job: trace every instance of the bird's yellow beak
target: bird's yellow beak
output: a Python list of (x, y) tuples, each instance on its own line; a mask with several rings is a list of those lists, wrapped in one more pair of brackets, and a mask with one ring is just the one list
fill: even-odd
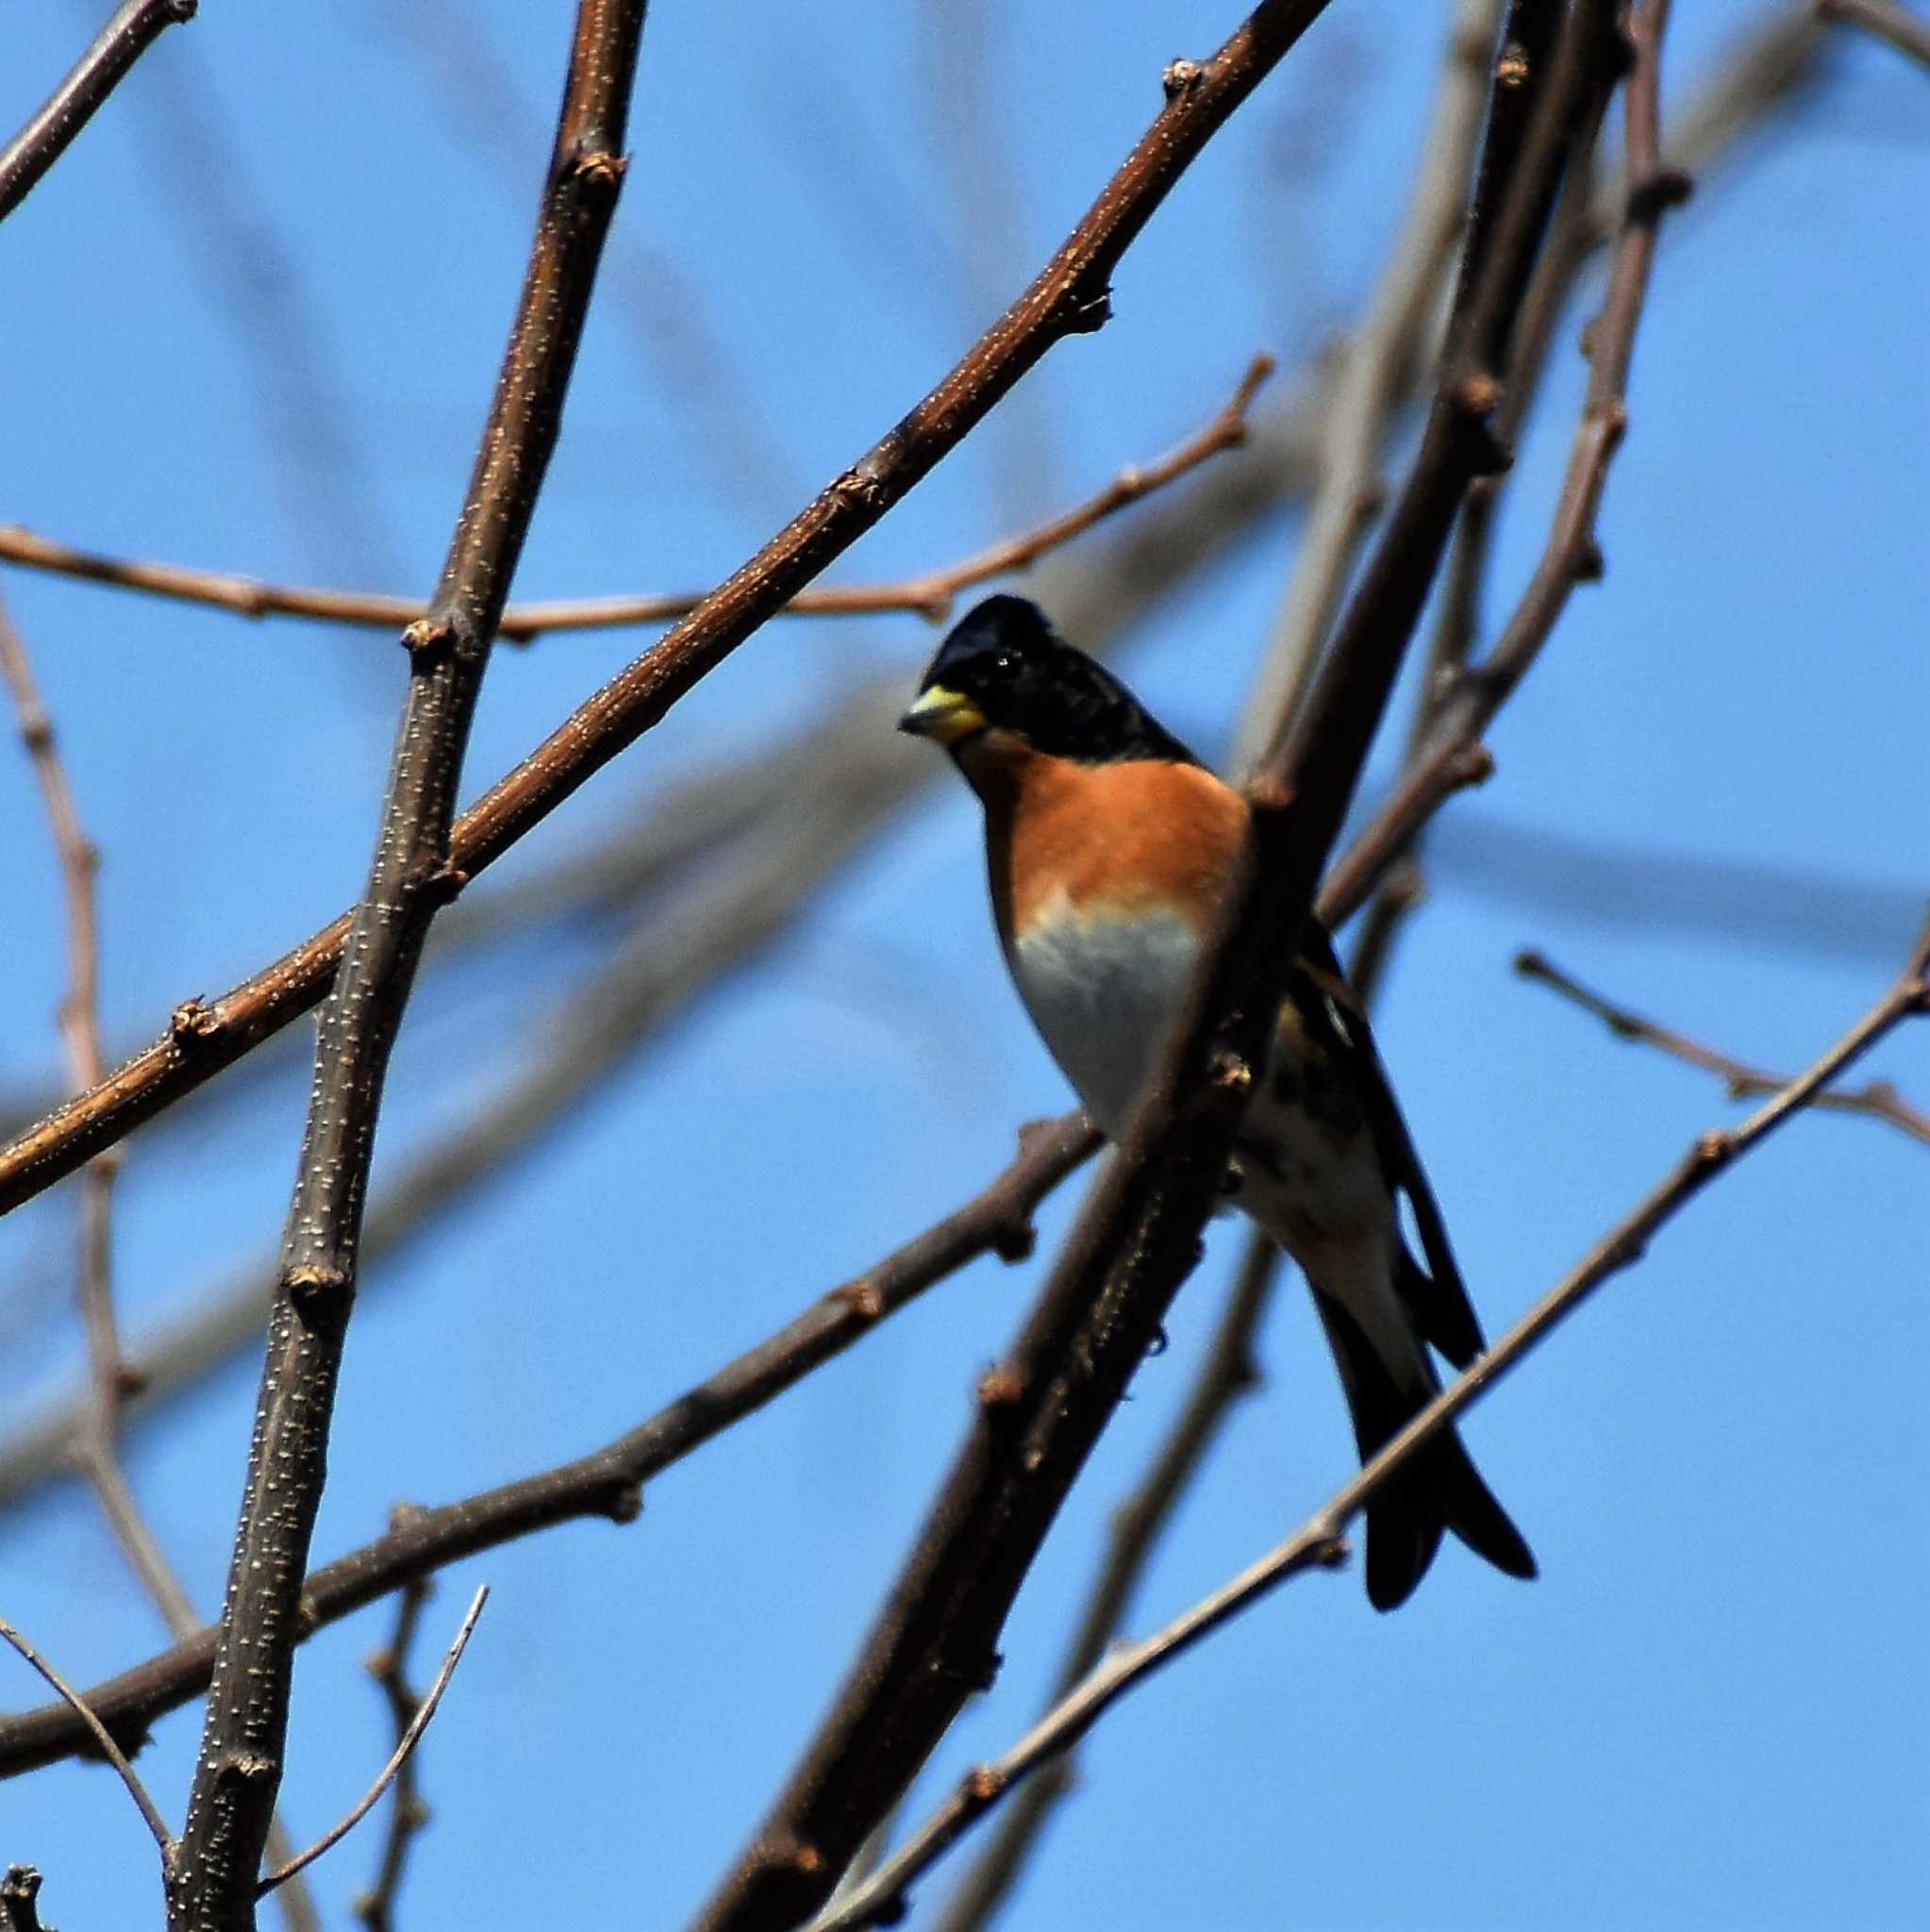
[(898, 728), (909, 734), (928, 737), (946, 746), (988, 727), (988, 720), (973, 700), (942, 685), (934, 685), (921, 691), (898, 721)]

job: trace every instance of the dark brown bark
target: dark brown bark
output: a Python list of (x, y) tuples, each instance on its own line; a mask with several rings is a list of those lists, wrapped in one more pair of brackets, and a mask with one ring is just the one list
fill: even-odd
[(368, 885), (346, 933), (340, 974), (321, 1019), (308, 1121), (283, 1242), (244, 1495), (216, 1650), (202, 1747), (167, 1890), (173, 1932), (233, 1932), (254, 1925), (258, 1871), (283, 1770), (293, 1654), (300, 1638), (299, 1602), (324, 1483), (335, 1388), (355, 1293), (363, 1202), (386, 1068), (431, 919), (462, 882), (449, 857), (449, 831), (471, 722), (496, 627), (552, 451), (602, 248), (625, 166), (622, 149), (646, 0), (580, 0), (559, 121), (522, 298), (467, 495), (429, 614), (404, 634), (410, 655), (408, 688)]

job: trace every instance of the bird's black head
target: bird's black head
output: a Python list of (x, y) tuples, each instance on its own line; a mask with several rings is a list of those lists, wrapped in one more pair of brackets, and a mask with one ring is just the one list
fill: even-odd
[(1092, 763), (1144, 758), (1197, 763), (1191, 752), (1147, 713), (1122, 683), (1094, 660), (1058, 638), (1041, 609), (1023, 598), (1000, 594), (979, 604), (952, 629), (926, 670), (913, 703), (900, 720), (900, 728), (956, 748), (989, 731), (1007, 731), (1040, 753)]

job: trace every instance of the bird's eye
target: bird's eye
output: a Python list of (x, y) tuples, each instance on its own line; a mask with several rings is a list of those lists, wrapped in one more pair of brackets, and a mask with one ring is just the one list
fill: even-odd
[(992, 670), (1001, 676), (1009, 676), (1016, 667), (1016, 659), (1011, 652), (1002, 651), (995, 656), (992, 661)]

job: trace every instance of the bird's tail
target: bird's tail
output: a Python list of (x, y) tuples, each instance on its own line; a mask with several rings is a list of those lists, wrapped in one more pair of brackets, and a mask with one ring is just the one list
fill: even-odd
[[(1406, 1470), (1379, 1491), (1367, 1507), (1366, 1588), (1376, 1609), (1390, 1610), (1405, 1601), (1424, 1575), (1446, 1530), (1451, 1530), (1469, 1547), (1506, 1574), (1530, 1579), (1538, 1574), (1535, 1559), (1522, 1536), (1477, 1472), (1458, 1436), (1451, 1428), (1436, 1439)], [(1412, 1363), (1389, 1364), (1345, 1308), (1315, 1287), (1315, 1300), (1344, 1386), (1361, 1460), (1365, 1463), (1418, 1413), (1439, 1391), (1439, 1382), (1418, 1336)]]

